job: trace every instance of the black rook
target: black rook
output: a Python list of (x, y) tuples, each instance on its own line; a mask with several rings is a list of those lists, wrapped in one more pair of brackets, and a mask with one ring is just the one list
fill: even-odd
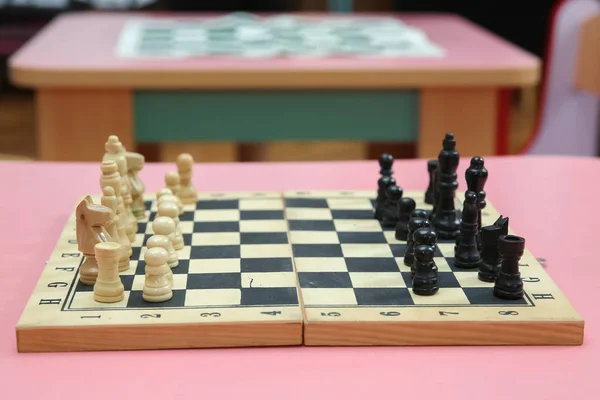
[(499, 238), (498, 247), (502, 261), (499, 274), (495, 282), (494, 293), (496, 297), (508, 300), (517, 300), (523, 298), (523, 284), (519, 270), (519, 262), (524, 252), (525, 246), (525, 239), (521, 237), (513, 235), (504, 235)]

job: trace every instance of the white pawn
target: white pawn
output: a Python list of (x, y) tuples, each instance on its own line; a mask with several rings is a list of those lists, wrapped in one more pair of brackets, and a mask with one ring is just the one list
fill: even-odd
[[(155, 235), (162, 235), (167, 237), (170, 241), (172, 246), (175, 239), (176, 225), (172, 218), (161, 216), (163, 217), (158, 217), (153, 220), (152, 225), (152, 229)], [(176, 256), (177, 254), (173, 245), (173, 247)]]
[(179, 211), (178, 215), (182, 215), (184, 211), (184, 209), (183, 205), (181, 201), (178, 197), (174, 195), (170, 189), (166, 188), (163, 189), (157, 193), (157, 205), (159, 205), (163, 202), (165, 201), (175, 203), (178, 207)]
[(158, 247), (146, 250), (144, 258), (146, 263), (145, 272), (145, 279), (143, 289), (143, 299), (149, 302), (162, 302), (170, 300), (173, 297), (172, 284), (169, 279), (170, 267), (167, 265), (168, 253), (164, 248)]
[(178, 262), (177, 254), (174, 250), (170, 241), (167, 236), (161, 235), (154, 235), (148, 239), (147, 244), (147, 249), (156, 248), (162, 248), (168, 251), (169, 257), (166, 264), (169, 264), (170, 270), (169, 268), (168, 278), (171, 284), (172, 288), (174, 283), (173, 273), (171, 269), (172, 254), (175, 254), (175, 260)]
[(171, 190), (173, 195), (178, 196), (178, 192), (179, 192), (181, 188), (180, 179), (179, 173), (176, 171), (169, 171), (165, 176), (165, 182), (166, 188), (167, 188)]
[(192, 156), (187, 153), (182, 153), (177, 158), (176, 163), (180, 180), (180, 188), (178, 191), (177, 195), (181, 200), (183, 204), (195, 204), (199, 198), (196, 189), (192, 183), (192, 172), (194, 161)]
[(120, 257), (122, 253), (122, 249), (120, 243), (110, 242), (102, 242), (95, 245), (95, 256), (98, 266), (98, 275), (93, 289), (95, 301), (103, 303), (113, 303), (118, 302), (124, 299), (124, 287), (120, 279), (118, 267)]
[[(168, 264), (172, 269), (179, 265), (178, 255), (173, 246), (170, 237), (175, 231), (175, 223), (171, 218), (165, 217), (158, 217), (152, 224), (152, 228), (155, 235), (151, 237), (148, 241), (147, 247), (150, 247), (150, 240), (154, 243), (159, 244), (167, 250), (169, 254)], [(163, 246), (162, 237), (166, 241)]]
[(157, 217), (168, 217), (172, 219), (175, 223), (175, 230), (173, 242), (173, 246), (175, 250), (180, 250), (184, 248), (184, 241), (183, 234), (179, 226), (178, 208), (174, 203), (166, 202), (161, 203), (158, 207)]

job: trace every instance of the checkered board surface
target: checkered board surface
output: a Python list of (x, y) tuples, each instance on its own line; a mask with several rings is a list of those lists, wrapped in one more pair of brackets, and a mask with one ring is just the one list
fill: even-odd
[[(179, 265), (172, 269), (174, 276), (173, 299), (162, 303), (150, 303), (143, 300), (142, 295), (145, 271), (144, 255), (147, 241), (153, 234), (151, 222), (156, 216), (156, 201), (146, 201), (147, 219), (138, 223), (139, 231), (133, 250), (129, 270), (121, 274), (127, 295), (127, 301), (111, 307), (136, 308), (178, 308), (269, 307), (298, 307), (298, 296), (290, 246), (288, 242), (282, 200), (277, 197), (269, 199), (267, 193), (247, 198), (212, 198), (200, 200), (195, 206), (186, 206), (184, 213), (180, 217), (180, 227), (183, 233), (185, 248), (179, 251)], [(99, 306), (93, 301), (93, 286), (77, 283), (71, 300), (66, 307), (73, 310)]]
[[(454, 242), (438, 241), (435, 260), (439, 270), (440, 290), (435, 296), (417, 296), (412, 292), (409, 270), (402, 262), (406, 243), (395, 239), (393, 229), (383, 228), (373, 217), (375, 191), (308, 191), (303, 192), (264, 193), (259, 192), (201, 193), (196, 205), (187, 205), (179, 220), (186, 247), (179, 251), (179, 265), (172, 269), (174, 276), (173, 299), (162, 303), (150, 303), (143, 300), (145, 243), (152, 234), (151, 222), (156, 216), (154, 193), (146, 196), (147, 215), (139, 224), (129, 269), (120, 274), (125, 290), (124, 301), (105, 304), (93, 301), (93, 287), (80, 284), (78, 272), (84, 258), (77, 248), (74, 212), (65, 227), (17, 326), (18, 350), (24, 352), (303, 345), (581, 344), (583, 333), (583, 321), (534, 256), (528, 250), (520, 261), (526, 294), (521, 301), (504, 301), (493, 296), (493, 284), (478, 281), (477, 272), (455, 269), (452, 260)], [(499, 215), (489, 201), (483, 215), (483, 225), (492, 224)], [(405, 192), (405, 196), (415, 199), (419, 208), (430, 209), (423, 201), (423, 192)], [(457, 193), (457, 211), (461, 208), (463, 194)]]
[[(532, 254), (527, 251), (520, 264), (526, 292), (523, 299), (515, 301), (502, 300), (493, 295), (493, 283), (480, 282), (477, 270), (456, 269), (453, 262), (454, 240), (438, 240), (434, 260), (438, 268), (440, 289), (434, 296), (420, 296), (413, 293), (409, 267), (403, 264), (406, 242), (395, 239), (395, 228), (384, 228), (373, 216), (375, 201), (373, 192), (288, 192), (284, 193), (289, 232), (305, 315), (305, 345), (439, 344), (527, 344), (559, 341), (580, 340), (581, 319)], [(492, 225), (500, 215), (489, 202), (482, 214), (482, 225)], [(404, 196), (413, 198), (420, 209), (431, 210), (431, 206), (424, 203), (424, 194), (420, 192), (405, 192)], [(563, 330), (557, 337), (548, 336), (550, 323), (556, 323), (555, 329)], [(456, 199), (457, 213), (462, 209), (463, 193), (458, 193)]]
[[(184, 239), (184, 248), (178, 251), (179, 265), (172, 269), (174, 276), (173, 298), (161, 303), (146, 302), (142, 297), (145, 269), (144, 255), (148, 238), (153, 235), (151, 223), (156, 216), (157, 206), (154, 195), (146, 195), (146, 218), (139, 221), (129, 269), (120, 274), (125, 290), (125, 296), (122, 302), (105, 304), (94, 302), (93, 287), (82, 284), (79, 280), (78, 270), (84, 259), (77, 247), (73, 214), (67, 225), (18, 326), (17, 332), (22, 336), (22, 351), (35, 351), (30, 335), (42, 336), (45, 343), (41, 350), (59, 350), (104, 349), (296, 345), (302, 344), (302, 314), (282, 201), (280, 193), (202, 193), (196, 205), (185, 205), (179, 223)], [(113, 341), (106, 336), (89, 338), (88, 334), (100, 331), (117, 336)], [(65, 329), (64, 344), (56, 333)], [(155, 329), (167, 331), (166, 335), (153, 334)], [(118, 335), (128, 337), (125, 343)]]
[(228, 56), (252, 58), (263, 58), (284, 57), (288, 58), (309, 57), (384, 57), (388, 58), (427, 57), (439, 58), (445, 56), (445, 51), (430, 40), (424, 32), (393, 18), (358, 18), (342, 17), (320, 18), (302, 18), (289, 15), (279, 15), (268, 17), (260, 17), (245, 13), (234, 13), (223, 17), (176, 19), (168, 18), (134, 19), (126, 22), (120, 34), (115, 53), (122, 58), (180, 58), (206, 56)]

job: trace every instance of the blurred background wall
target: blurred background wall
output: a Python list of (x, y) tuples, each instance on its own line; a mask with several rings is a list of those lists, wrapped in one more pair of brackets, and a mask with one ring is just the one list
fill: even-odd
[[(35, 158), (35, 118), (33, 96), (31, 91), (14, 87), (9, 81), (6, 62), (9, 57), (57, 15), (74, 10), (89, 10), (103, 6), (99, 3), (74, 1), (38, 1), (34, 2), (20, 1), (11, 4), (10, 0), (0, 1), (0, 152), (4, 158), (16, 157)], [(561, 0), (484, 0), (357, 0), (353, 2), (354, 12), (444, 12), (457, 13), (496, 34), (544, 59), (547, 55), (546, 48), (550, 19), (553, 8)], [(216, 1), (161, 0), (140, 6), (123, 6), (124, 10), (207, 11), (238, 11), (261, 12), (326, 11), (330, 10), (332, 3), (325, 0), (222, 0)], [(511, 94), (511, 152), (518, 152), (534, 129), (539, 92), (539, 87), (529, 90), (518, 90)], [(306, 159), (327, 159), (339, 157), (319, 148), (301, 148)], [(402, 158), (414, 156), (414, 149), (409, 145), (395, 145), (394, 153)], [(237, 158), (243, 161), (253, 159), (253, 147), (249, 146), (240, 152)], [(388, 146), (383, 143), (372, 147), (372, 156)], [(220, 161), (218, 153), (212, 161)]]

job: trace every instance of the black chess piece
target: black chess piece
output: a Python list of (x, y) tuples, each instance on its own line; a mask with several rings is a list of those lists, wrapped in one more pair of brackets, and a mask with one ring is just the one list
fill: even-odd
[(486, 282), (493, 282), (497, 279), (499, 272), (501, 263), (501, 259), (498, 247), (498, 239), (502, 236), (508, 234), (508, 218), (500, 216), (493, 225), (485, 226), (481, 229), (482, 247), (481, 257), (482, 259), (478, 275), (479, 280)]
[(481, 256), (477, 246), (477, 241), (476, 237), (478, 232), (478, 217), (477, 196), (475, 192), (467, 191), (465, 194), (465, 199), (463, 204), (462, 215), (460, 226), (460, 240), (455, 250), (454, 265), (459, 268), (471, 269), (479, 267), (481, 260)]
[(467, 185), (467, 190), (475, 192), (477, 194), (478, 198), (477, 204), (479, 209), (477, 242), (479, 250), (482, 251), (481, 235), (480, 234), (482, 223), (482, 211), (486, 206), (486, 200), (485, 202), (486, 194), (484, 189), (488, 176), (488, 171), (485, 167), (483, 157), (476, 156), (471, 158), (470, 165), (465, 172), (465, 178)]
[(390, 176), (390, 178), (393, 174), (393, 170), (392, 168), (394, 160), (394, 159), (392, 155), (385, 153), (380, 156), (379, 160), (380, 170), (380, 174), (383, 176)]
[(430, 228), (425, 227), (417, 229), (414, 233), (413, 238), (415, 243), (414, 254), (414, 262), (411, 268), (411, 273), (413, 280), (412, 285), (412, 289), (415, 294), (428, 296), (437, 293), (439, 289), (438, 273), (438, 269), (434, 260), (435, 248), (437, 240), (437, 234)]
[(384, 207), (387, 196), (386, 191), (387, 193), (387, 188), (391, 186), (396, 184), (395, 178), (385, 175), (384, 175), (378, 179), (378, 189), (377, 193), (376, 206), (374, 216), (375, 219), (381, 220), (382, 218), (383, 207)]
[(398, 221), (396, 225), (395, 234), (395, 238), (398, 240), (406, 241), (408, 237), (408, 224), (411, 217), (411, 213), (415, 210), (416, 206), (416, 202), (412, 198), (406, 197), (402, 197), (398, 203)]
[(433, 172), (432, 171), (433, 177), (433, 195), (432, 193), (433, 201), (433, 206), (430, 212), (429, 213), (429, 220), (432, 221), (435, 219), (436, 212), (438, 203), (439, 203), (439, 188), (438, 184), (439, 178), (439, 164)]
[(397, 185), (393, 185), (388, 187), (386, 193), (386, 201), (383, 208), (381, 224), (385, 227), (395, 227), (398, 222), (399, 217), (398, 212), (399, 208), (398, 203), (402, 197), (403, 193), (403, 189)]
[(429, 177), (429, 181), (427, 189), (425, 195), (425, 203), (432, 205), (434, 204), (434, 199), (435, 177), (435, 172), (438, 166), (438, 161), (434, 159), (432, 160), (428, 160), (427, 164), (427, 168)]
[(523, 287), (523, 282), (519, 270), (519, 263), (520, 259), (524, 253), (525, 245), (525, 239), (521, 237), (513, 235), (502, 235), (498, 241), (498, 249), (502, 260), (499, 274), (495, 282), (493, 294), (499, 298), (509, 300), (517, 300), (522, 298), (524, 294)]
[(425, 210), (417, 209), (411, 213), (411, 218), (409, 221), (409, 232), (407, 238), (407, 245), (404, 257), (403, 262), (405, 266), (412, 267), (414, 260), (414, 248), (413, 233), (418, 229), (424, 227), (430, 227), (430, 222), (427, 217), (427, 213)]
[(458, 187), (457, 176), (456, 171), (460, 160), (459, 153), (455, 150), (456, 144), (453, 133), (447, 133), (443, 141), (443, 148), (438, 157), (438, 170), (439, 174), (437, 186), (439, 192), (435, 206), (435, 213), (432, 220), (432, 226), (440, 239), (455, 239), (460, 231), (460, 222), (455, 205), (455, 194)]

